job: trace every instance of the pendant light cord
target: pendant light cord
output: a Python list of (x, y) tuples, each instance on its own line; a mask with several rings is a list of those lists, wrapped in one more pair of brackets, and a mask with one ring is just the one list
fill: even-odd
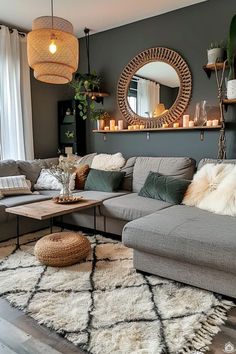
[(91, 72), (90, 63), (90, 55), (89, 44), (90, 46), (89, 39), (89, 34), (90, 30), (87, 28), (84, 29), (86, 44), (87, 59), (88, 71), (89, 76)]
[(52, 30), (54, 26), (53, 20), (54, 14), (54, 13), (53, 9), (54, 11), (53, 6), (53, 0), (51, 0), (51, 20)]

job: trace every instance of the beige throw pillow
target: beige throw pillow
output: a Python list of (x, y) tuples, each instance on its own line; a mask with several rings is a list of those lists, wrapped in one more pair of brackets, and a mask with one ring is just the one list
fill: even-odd
[(23, 174), (18, 176), (17, 176), (0, 177), (0, 194), (4, 196), (15, 195), (33, 194), (32, 193), (30, 189), (30, 185), (28, 185), (26, 178)]

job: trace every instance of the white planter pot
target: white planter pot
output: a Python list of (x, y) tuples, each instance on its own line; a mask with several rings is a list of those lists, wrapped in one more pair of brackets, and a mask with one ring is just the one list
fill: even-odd
[(227, 98), (230, 99), (236, 99), (236, 79), (232, 80), (229, 80), (227, 83)]
[(104, 130), (105, 124), (105, 120), (103, 119), (99, 119), (101, 120), (97, 120), (97, 130)]
[(224, 49), (220, 48), (214, 48), (212, 49), (211, 49), (207, 51), (208, 57), (208, 64), (215, 64), (215, 62), (223, 62), (224, 56)]

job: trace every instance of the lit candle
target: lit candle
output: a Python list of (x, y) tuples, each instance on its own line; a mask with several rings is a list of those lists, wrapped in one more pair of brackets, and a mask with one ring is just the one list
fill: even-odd
[(131, 124), (129, 127), (128, 125), (128, 130), (133, 130), (133, 126)]
[(118, 120), (118, 128), (119, 130), (123, 130), (124, 129), (123, 124), (124, 124), (123, 120)]
[(163, 123), (162, 126), (162, 128), (168, 128), (168, 124), (167, 123)]
[(135, 125), (134, 128), (135, 130), (139, 130), (140, 129), (140, 125)]
[(212, 121), (212, 125), (214, 126), (218, 126), (219, 125), (219, 121), (220, 120), (216, 119)]
[(208, 126), (206, 127), (211, 127), (212, 125), (212, 121), (210, 120), (208, 120), (206, 124)]
[(115, 120), (110, 120), (110, 130), (114, 130), (115, 124)]
[(116, 131), (120, 130), (119, 129), (118, 126), (115, 126), (114, 129)]
[(187, 128), (188, 126), (189, 128), (189, 115), (183, 115), (183, 127)]
[(179, 128), (179, 122), (177, 122), (173, 124), (174, 129), (175, 128)]
[(145, 125), (143, 124), (141, 124), (140, 127), (140, 129), (145, 129)]
[(104, 129), (105, 131), (109, 131), (110, 130), (109, 126), (105, 126)]
[(195, 127), (194, 126), (194, 121), (189, 121), (189, 128)]

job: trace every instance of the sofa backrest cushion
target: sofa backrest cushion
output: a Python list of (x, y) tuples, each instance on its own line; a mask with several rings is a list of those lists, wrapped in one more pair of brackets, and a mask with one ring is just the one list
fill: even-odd
[(225, 164), (227, 163), (232, 164), (236, 164), (236, 159), (230, 159), (220, 160), (216, 159), (204, 158), (203, 160), (202, 158), (198, 164), (198, 170), (202, 168), (205, 164), (217, 164), (221, 163)]
[(133, 173), (135, 162), (137, 157), (130, 157), (126, 162), (124, 166), (121, 170), (123, 172), (125, 172), (124, 178), (121, 185), (121, 189), (124, 190), (128, 191), (132, 191), (132, 189)]
[(189, 180), (192, 180), (195, 170), (196, 163), (193, 159), (185, 157), (137, 157), (134, 167), (133, 178), (133, 192), (139, 192), (143, 186), (148, 175), (150, 171), (157, 172), (161, 174)]
[(20, 173), (18, 167), (17, 162), (13, 160), (3, 160), (5, 161), (0, 161), (0, 177), (15, 176), (20, 175)]

